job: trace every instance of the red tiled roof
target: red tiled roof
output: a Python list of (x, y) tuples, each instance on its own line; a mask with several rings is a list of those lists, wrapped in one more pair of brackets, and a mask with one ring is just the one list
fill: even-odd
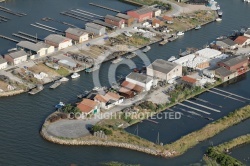
[(114, 100), (118, 100), (122, 97), (120, 95), (112, 92), (108, 92), (105, 96), (106, 97)]
[(163, 19), (169, 21), (173, 21), (173, 18), (165, 15), (164, 17), (163, 15)]
[(120, 94), (121, 93), (123, 93), (129, 95), (129, 96), (133, 94), (134, 92), (129, 89), (122, 87), (119, 89)]
[(94, 98), (95, 100), (106, 103), (107, 101), (107, 99), (103, 96), (99, 94), (97, 94)]
[(88, 106), (81, 103), (77, 105), (77, 109), (78, 107), (81, 112), (88, 113), (92, 111), (93, 109), (93, 108)]
[(77, 106), (80, 110), (82, 112), (88, 113), (94, 109), (98, 104), (99, 103), (89, 99), (83, 99), (82, 102), (77, 105)]
[(137, 92), (142, 92), (143, 91), (143, 87), (140, 86), (127, 81), (124, 81), (121, 85), (121, 86), (131, 90), (133, 90)]
[(248, 37), (244, 36), (240, 36), (238, 37), (233, 41), (236, 43), (240, 45), (241, 45), (249, 39)]
[(182, 79), (183, 81), (194, 84), (194, 82), (195, 84), (197, 80), (188, 76), (183, 76)]

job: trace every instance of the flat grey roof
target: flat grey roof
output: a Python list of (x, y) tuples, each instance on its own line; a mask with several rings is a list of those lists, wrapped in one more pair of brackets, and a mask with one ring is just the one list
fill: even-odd
[(221, 41), (230, 46), (233, 46), (237, 44), (232, 40), (228, 38)]
[(156, 60), (151, 64), (147, 67), (156, 71), (157, 71), (167, 74), (176, 67), (179, 65), (173, 62), (166, 61), (162, 59), (158, 59)]
[(65, 41), (70, 40), (71, 40), (71, 39), (64, 37), (60, 35), (55, 34), (51, 34), (44, 39), (50, 41), (51, 41), (51, 42), (59, 44)]
[(215, 72), (219, 74), (221, 76), (225, 77), (230, 75), (234, 72), (232, 72), (224, 67), (221, 67), (215, 70)]
[(238, 56), (234, 57), (236, 56), (232, 56), (226, 59), (221, 61), (223, 63), (227, 65), (228, 66), (232, 66), (237, 65), (237, 64), (242, 62), (248, 60), (248, 57), (244, 56)]
[(133, 17), (130, 16), (122, 13), (119, 13), (115, 16), (125, 19), (129, 19)]
[(35, 43), (37, 44), (27, 41), (20, 41), (17, 45), (17, 46), (31, 50), (36, 52), (43, 48), (49, 48), (50, 46), (42, 42)]
[(106, 20), (106, 18), (114, 21), (119, 22), (124, 19), (110, 15), (106, 15), (105, 18)]
[(27, 53), (23, 50), (18, 50), (20, 51), (11, 52), (6, 55), (8, 55), (12, 57), (13, 59), (21, 57), (27, 55)]
[(89, 34), (84, 30), (79, 28), (69, 28), (64, 32), (72, 34), (79, 37), (83, 35)]
[(92, 28), (101, 30), (102, 29), (106, 27), (93, 23), (86, 23), (85, 26), (90, 27)]
[(249, 29), (244, 33), (250, 35), (250, 29)]
[(111, 24), (109, 24), (103, 21), (99, 20), (94, 20), (93, 22), (96, 24), (107, 27), (111, 29), (115, 29), (116, 26), (115, 26)]
[(152, 79), (152, 78), (143, 74), (138, 73), (134, 72), (132, 72), (125, 78), (127, 78), (138, 81), (139, 82), (143, 83), (147, 83), (151, 81)]

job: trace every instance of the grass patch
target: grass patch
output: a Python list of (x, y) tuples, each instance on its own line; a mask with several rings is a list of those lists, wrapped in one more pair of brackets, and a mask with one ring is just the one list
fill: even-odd
[(60, 69), (55, 71), (57, 72), (57, 73), (62, 76), (68, 76), (69, 75), (69, 71), (63, 67), (60, 67)]

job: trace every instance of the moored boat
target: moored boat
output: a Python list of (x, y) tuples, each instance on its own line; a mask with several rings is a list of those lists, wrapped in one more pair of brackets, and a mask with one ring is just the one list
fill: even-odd
[(222, 19), (220, 18), (216, 18), (217, 23), (218, 22), (222, 21)]
[(69, 79), (65, 77), (63, 77), (58, 81), (63, 82), (67, 82)]
[(32, 95), (34, 95), (38, 93), (44, 89), (43, 85), (38, 85), (29, 92), (28, 93)]
[(165, 39), (158, 44), (162, 45), (166, 45), (164, 44), (168, 43), (168, 39)]
[(72, 80), (73, 79), (80, 77), (80, 74), (76, 73), (73, 73), (71, 76)]
[(57, 80), (59, 81), (55, 81), (54, 84), (53, 84), (49, 87), (52, 89), (54, 89), (61, 85), (61, 81)]
[(132, 52), (126, 56), (124, 56), (128, 59), (130, 59), (136, 56), (137, 56), (136, 52)]
[(145, 53), (149, 51), (151, 48), (150, 46), (146, 46), (142, 51)]
[(65, 106), (66, 105), (62, 102), (59, 102), (56, 106), (55, 104), (55, 108), (59, 109)]
[(85, 70), (85, 72), (90, 73), (95, 71), (99, 69), (100, 69), (100, 65), (94, 65), (94, 66)]
[(197, 30), (201, 29), (201, 26), (199, 25), (198, 24), (195, 28), (195, 30)]
[(183, 36), (184, 34), (184, 32), (180, 31), (179, 32), (178, 31), (176, 35), (179, 36)]
[(119, 57), (114, 60), (111, 62), (114, 64), (121, 62), (123, 59), (122, 57)]
[(175, 56), (171, 56), (168, 60), (170, 62), (171, 62), (177, 59)]

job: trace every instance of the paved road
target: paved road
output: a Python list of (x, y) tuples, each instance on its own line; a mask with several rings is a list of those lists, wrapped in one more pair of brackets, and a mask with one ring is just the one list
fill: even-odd
[(163, 2), (168, 3), (172, 5), (172, 9), (169, 13), (168, 11), (166, 15), (171, 16), (178, 16), (183, 12), (183, 8), (175, 3), (172, 2), (167, 0), (160, 0)]

